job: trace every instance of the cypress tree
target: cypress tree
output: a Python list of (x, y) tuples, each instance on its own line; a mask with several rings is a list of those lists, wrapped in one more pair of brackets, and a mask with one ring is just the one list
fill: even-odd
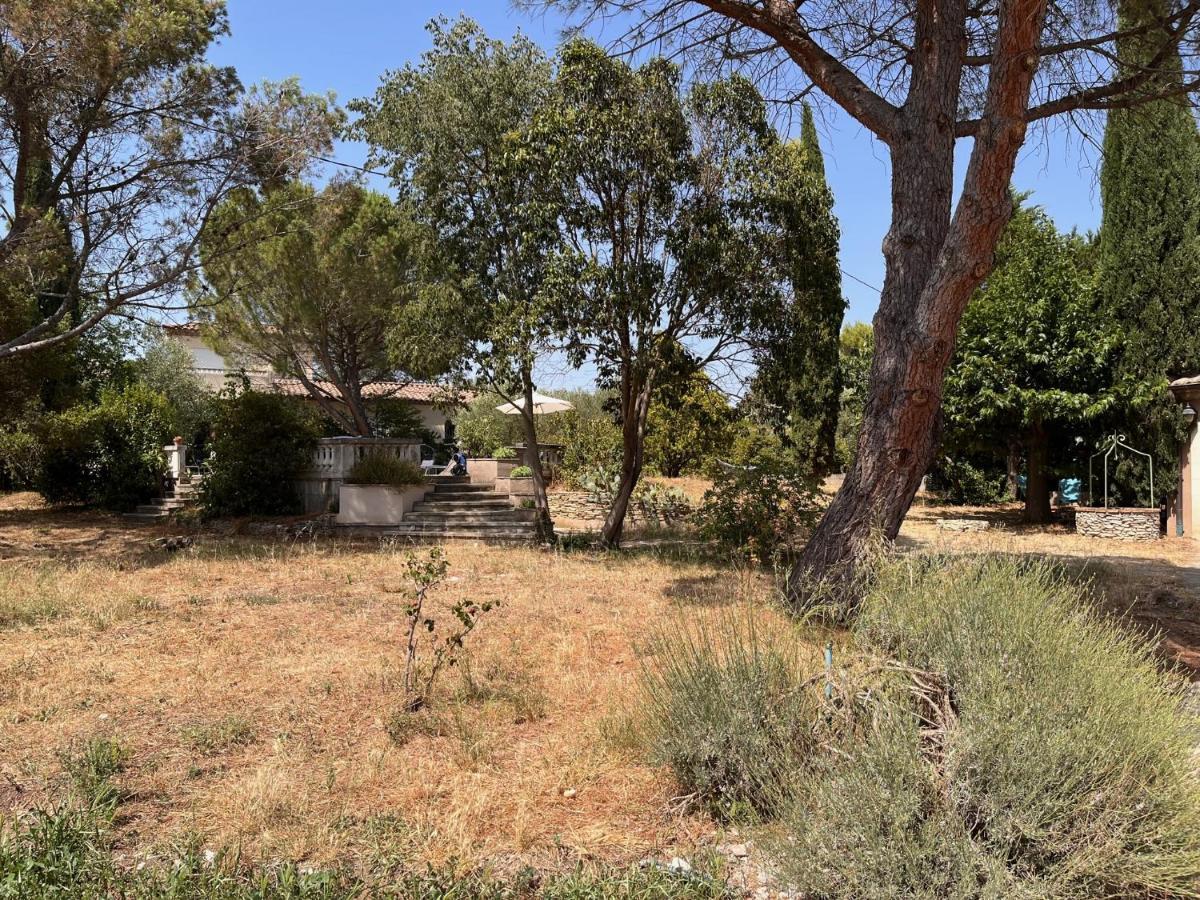
[(778, 311), (758, 359), (759, 370), (753, 385), (751, 406), (792, 446), (802, 467), (820, 476), (832, 471), (837, 465), (836, 438), (842, 380), (839, 365), (840, 333), (845, 309), (838, 258), (839, 230), (833, 211), (833, 197), (825, 178), (825, 167), (811, 108), (805, 103), (799, 139), (780, 146), (774, 162), (773, 190), (779, 197), (774, 214), (787, 239), (775, 253), (775, 262), (790, 281), (792, 297), (787, 309)]
[[(1126, 404), (1124, 426), (1146, 437), (1157, 466), (1171, 467), (1181, 434), (1176, 407), (1165, 389), (1168, 378), (1200, 373), (1200, 345), (1195, 338), (1200, 327), (1200, 137), (1186, 96), (1154, 100), (1133, 108), (1110, 110), (1104, 137), (1101, 188), (1103, 211), (1099, 249), (1099, 281), (1104, 311), (1125, 342), (1118, 360), (1118, 375)], [(1139, 34), (1122, 38), (1117, 45), (1119, 66), (1132, 73), (1149, 64), (1162, 46), (1164, 31), (1153, 27)], [(1122, 30), (1160, 21), (1165, 12), (1162, 0), (1123, 0), (1118, 13)], [(1157, 94), (1181, 81), (1183, 68), (1177, 51), (1159, 67), (1159, 72), (1143, 89)], [(1141, 501), (1156, 502), (1142, 491)]]

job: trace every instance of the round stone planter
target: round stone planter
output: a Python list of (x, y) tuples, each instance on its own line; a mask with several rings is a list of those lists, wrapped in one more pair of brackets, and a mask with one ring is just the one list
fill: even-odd
[(1154, 541), (1161, 537), (1161, 514), (1157, 508), (1078, 507), (1075, 516), (1077, 534), (1091, 537), (1135, 541)]

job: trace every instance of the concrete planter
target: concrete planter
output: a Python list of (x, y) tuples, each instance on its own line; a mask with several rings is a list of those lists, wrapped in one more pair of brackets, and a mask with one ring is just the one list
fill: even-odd
[(472, 484), (495, 484), (498, 479), (508, 479), (510, 471), (518, 465), (518, 461), (514, 459), (506, 459), (484, 458), (468, 459), (468, 470)]
[(396, 487), (389, 485), (341, 484), (339, 488), (339, 510), (337, 518), (338, 524), (387, 525), (399, 523), (425, 495), (431, 488), (427, 486)]
[(495, 488), (498, 494), (508, 494), (514, 506), (520, 507), (523, 500), (532, 500), (535, 494), (533, 477), (507, 477), (496, 479)]

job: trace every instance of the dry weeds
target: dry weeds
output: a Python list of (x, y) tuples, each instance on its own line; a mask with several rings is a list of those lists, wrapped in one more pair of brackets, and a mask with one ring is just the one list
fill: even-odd
[[(395, 854), (411, 863), (486, 862), (503, 871), (525, 864), (554, 869), (585, 859), (624, 863), (654, 852), (692, 848), (713, 826), (678, 811), (667, 775), (642, 763), (610, 735), (613, 710), (628, 696), (639, 668), (634, 646), (653, 621), (668, 611), (710, 608), (765, 589), (753, 576), (647, 555), (613, 558), (459, 543), (448, 548), (452, 574), (440, 597), (501, 600), (469, 642), (469, 665), (447, 675), (436, 704), (421, 722), (404, 721), (399, 680), (402, 651), (402, 549), (328, 543), (276, 544), (233, 537), (200, 537), (193, 549), (176, 554), (150, 553), (144, 545), (156, 532), (134, 529), (108, 539), (114, 551), (96, 561), (31, 545), (54, 542), (52, 520), (39, 518), (31, 533), (10, 516), (0, 527), (10, 557), (0, 562), (0, 816), (53, 801), (62, 785), (60, 753), (94, 736), (112, 736), (131, 751), (122, 785), (132, 797), (122, 808), (120, 842), (123, 852), (140, 852), (197, 832), (208, 847), (238, 843), (249, 856), (329, 863), (365, 852)], [(74, 543), (79, 531), (119, 529), (117, 523), (60, 516)]]

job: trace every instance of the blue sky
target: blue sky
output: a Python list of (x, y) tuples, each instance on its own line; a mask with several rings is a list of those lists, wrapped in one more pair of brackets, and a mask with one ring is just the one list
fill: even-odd
[[(507, 0), (348, 0), (333, 5), (326, 0), (227, 0), (232, 32), (211, 55), (216, 63), (235, 65), (245, 83), (298, 75), (307, 91), (335, 91), (340, 103), (372, 93), (385, 70), (400, 67), (429, 47), (424, 24), (433, 16), (466, 14), (478, 20), (492, 36), (507, 37), (519, 29), (550, 49), (556, 44), (564, 21), (556, 16), (533, 16), (512, 10)], [(881, 243), (890, 219), (887, 153), (864, 129), (845, 117), (828, 111), (822, 117), (822, 141), (842, 232), (841, 259), (843, 270), (878, 288), (883, 281)], [(1061, 229), (1095, 230), (1099, 221), (1099, 202), (1095, 155), (1085, 141), (1059, 133), (1033, 132), (1021, 156), (1013, 182), (1020, 191), (1032, 191), (1031, 201), (1045, 207)], [(877, 293), (847, 276), (842, 288), (849, 301), (846, 322), (871, 319), (877, 304)], [(353, 144), (338, 146), (338, 159), (357, 164), (364, 162), (365, 150)], [(969, 144), (960, 146), (960, 168), (965, 165)], [(1098, 132), (1089, 137), (1098, 142), (1102, 135)]]

